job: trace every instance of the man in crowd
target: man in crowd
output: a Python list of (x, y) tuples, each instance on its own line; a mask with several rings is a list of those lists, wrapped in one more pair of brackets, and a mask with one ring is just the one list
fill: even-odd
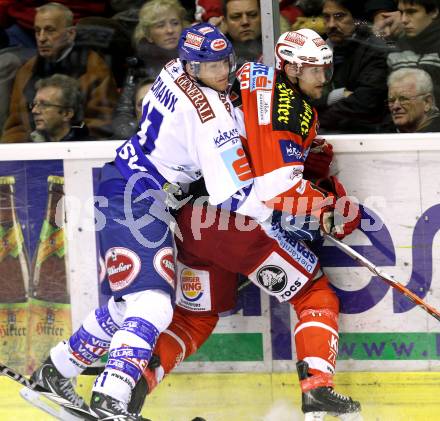
[(434, 96), (432, 79), (427, 72), (421, 69), (411, 68), (402, 68), (391, 73), (388, 78), (388, 104), (394, 125), (398, 132), (436, 132), (440, 131), (440, 114), (435, 102)]
[(348, 0), (324, 0), (323, 15), (329, 44), (333, 50), (334, 58), (334, 73), (332, 81), (327, 90), (319, 100), (315, 101), (319, 114), (320, 127), (325, 132), (365, 133), (378, 132), (386, 111), (384, 106), (386, 97), (386, 78), (387, 70), (384, 52), (357, 38), (356, 20), (363, 17), (363, 2)]
[(35, 83), (40, 79), (48, 77), (56, 73), (68, 75), (78, 80), (85, 99), (85, 121), (90, 130), (91, 134), (94, 138), (107, 138), (111, 133), (110, 129), (111, 115), (117, 99), (116, 87), (112, 74), (104, 60), (95, 52), (91, 50), (76, 48), (74, 43), (76, 31), (73, 25), (73, 13), (66, 7), (58, 3), (48, 3), (38, 8), (35, 16), (34, 25), (38, 54), (25, 63), (17, 72), (12, 91), (9, 109), (9, 114), (4, 126), (2, 137), (2, 142), (29, 142), (30, 134), (33, 129), (32, 118), (29, 107), (35, 95)]
[(31, 134), (31, 140), (34, 142), (49, 142), (83, 140), (90, 140), (87, 127), (83, 121), (83, 99), (78, 82), (74, 79), (65, 75), (56, 74), (47, 78), (39, 80), (36, 84), (36, 93), (34, 100), (31, 104), (31, 108), (35, 129)]
[(434, 83), (434, 93), (437, 104), (440, 100), (440, 39), (439, 35), (440, 31), (439, 6), (438, 0), (399, 0), (398, 4), (398, 8), (401, 13), (401, 21), (404, 33), (402, 37), (398, 39), (396, 46), (398, 51), (389, 54), (387, 60), (388, 65), (391, 70), (395, 70), (404, 67), (417, 67), (427, 71), (430, 75)]
[(224, 15), (225, 31), (232, 42), (237, 58), (237, 62), (239, 66), (247, 61), (255, 61), (259, 59), (262, 53), (261, 26), (261, 17), (259, 0), (226, 0), (224, 3)]

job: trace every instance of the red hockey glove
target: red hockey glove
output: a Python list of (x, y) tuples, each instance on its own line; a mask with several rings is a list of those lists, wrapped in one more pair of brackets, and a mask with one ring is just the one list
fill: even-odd
[(319, 179), (323, 178), (328, 177), (329, 173), (329, 169), (333, 158), (333, 146), (324, 139), (314, 139), (311, 146), (308, 156), (304, 163), (304, 170), (303, 175), (305, 179), (313, 181)]
[(344, 187), (334, 175), (317, 181), (316, 185), (320, 188), (335, 195), (336, 201), (334, 205), (334, 208), (328, 207), (321, 212), (321, 227), (325, 233), (333, 235), (337, 238), (341, 239), (350, 234), (359, 226), (361, 217), (358, 203), (351, 201), (346, 192)]

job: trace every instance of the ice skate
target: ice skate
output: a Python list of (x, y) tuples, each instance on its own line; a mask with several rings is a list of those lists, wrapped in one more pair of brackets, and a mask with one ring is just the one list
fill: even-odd
[(31, 375), (31, 379), (44, 388), (66, 399), (76, 406), (87, 411), (90, 409), (82, 397), (77, 394), (72, 383), (71, 379), (63, 377), (57, 369), (49, 356), (35, 372)]
[[(361, 407), (359, 401), (354, 401), (351, 397), (345, 396), (334, 391), (333, 387), (329, 386), (320, 386), (302, 393), (302, 410), (305, 415), (305, 421), (324, 421), (326, 413), (343, 421), (362, 421), (362, 416), (360, 415)], [(308, 371), (308, 364), (304, 361), (297, 362), (297, 368), (300, 381), (309, 378)]]
[(152, 421), (142, 417), (142, 416), (130, 413), (127, 409), (127, 404), (109, 396), (98, 392), (93, 392), (91, 402), (91, 412), (95, 414), (100, 420), (113, 420), (117, 419), (119, 421), (125, 420), (128, 421)]

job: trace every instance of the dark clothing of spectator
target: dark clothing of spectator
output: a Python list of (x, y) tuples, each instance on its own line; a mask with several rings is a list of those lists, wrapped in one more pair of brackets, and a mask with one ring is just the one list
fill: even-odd
[[(334, 46), (334, 74), (327, 91), (320, 100), (313, 101), (318, 110), (321, 131), (330, 132), (369, 133), (380, 132), (380, 127), (388, 114), (385, 104), (387, 93), (387, 86), (386, 82), (387, 72), (385, 54), (383, 50), (370, 47), (367, 42), (360, 42), (356, 40), (348, 40), (342, 45)], [(344, 89), (353, 93), (345, 98)]]
[(33, 121), (29, 109), (35, 95), (35, 83), (40, 79), (45, 78), (57, 73), (73, 77), (79, 81), (81, 90), (85, 99), (85, 121), (90, 130), (93, 138), (111, 138), (111, 116), (117, 101), (117, 95), (116, 84), (109, 68), (101, 57), (95, 51), (74, 48), (63, 58), (56, 62), (50, 62), (39, 56), (34, 57), (25, 63), (18, 71), (14, 82), (9, 111), (9, 115), (4, 126), (2, 138), (2, 142), (21, 142), (26, 141), (33, 129)]
[(114, 139), (127, 139), (137, 132), (138, 124), (136, 117), (134, 100), (137, 83), (142, 79), (148, 77), (156, 77), (167, 62), (178, 57), (178, 49), (168, 50), (161, 48), (154, 44), (149, 43), (145, 40), (141, 40), (137, 47), (137, 58), (128, 72), (119, 101), (114, 112), (112, 126)]
[(387, 59), (387, 63), (391, 71), (406, 67), (414, 67), (423, 69), (429, 73), (434, 83), (434, 95), (437, 104), (440, 104), (440, 20), (436, 20), (417, 35), (413, 37), (408, 37), (404, 36), (398, 39), (396, 46), (398, 51), (390, 53)]
[[(69, 132), (61, 139), (58, 141), (87, 141), (94, 140), (90, 135), (87, 127), (84, 123), (79, 126), (72, 126)], [(30, 142), (51, 142), (44, 134), (36, 131), (32, 131), (30, 138), (31, 138)]]
[(31, 50), (19, 47), (10, 47), (0, 50), (0, 98), (2, 99), (0, 102), (0, 139), (1, 137), (1, 132), (8, 115), (9, 105), (9, 99), (11, 95), (12, 88), (17, 70), (22, 66), (24, 62), (30, 59), (34, 54), (33, 50)]
[(440, 113), (436, 112), (438, 113), (435, 113), (427, 125), (422, 128), (423, 129), (418, 131), (420, 132), (440, 132)]
[(237, 69), (246, 62), (253, 62), (258, 61), (258, 62), (262, 61), (262, 39), (260, 38), (253, 40), (242, 42), (235, 41), (228, 37), (231, 41), (233, 45), (236, 58), (237, 62)]
[(127, 56), (131, 56), (133, 53), (131, 45), (131, 39), (126, 33), (118, 21), (109, 18), (99, 17), (87, 17), (79, 20), (76, 26), (76, 32), (75, 45), (79, 48), (88, 48), (98, 52), (103, 57), (107, 64), (111, 69), (116, 81), (118, 87), (122, 87), (123, 81), (126, 71), (125, 61)]
[(145, 69), (144, 77), (147, 76), (156, 77), (160, 72), (166, 63), (173, 59), (179, 58), (179, 54), (177, 48), (168, 50), (163, 48), (159, 47), (155, 44), (147, 42), (145, 39), (142, 39), (136, 47), (136, 56), (140, 61), (139, 65)]
[(9, 46), (9, 40), (8, 36), (6, 32), (3, 28), (0, 28), (0, 50), (5, 48)]

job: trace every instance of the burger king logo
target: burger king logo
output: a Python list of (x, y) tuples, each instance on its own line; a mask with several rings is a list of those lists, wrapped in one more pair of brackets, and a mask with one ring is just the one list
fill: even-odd
[(204, 292), (200, 278), (197, 273), (187, 268), (181, 271), (180, 280), (181, 290), (183, 295), (188, 301), (193, 302), (198, 300), (202, 297)]
[(112, 291), (118, 291), (127, 287), (131, 284), (139, 273), (141, 266), (141, 261), (139, 257), (136, 253), (129, 249), (121, 247), (110, 248), (106, 253), (105, 258), (105, 264), (107, 275)]
[(227, 45), (226, 41), (223, 39), (219, 38), (212, 41), (210, 45), (212, 50), (217, 51), (221, 51), (225, 49), (226, 49)]

